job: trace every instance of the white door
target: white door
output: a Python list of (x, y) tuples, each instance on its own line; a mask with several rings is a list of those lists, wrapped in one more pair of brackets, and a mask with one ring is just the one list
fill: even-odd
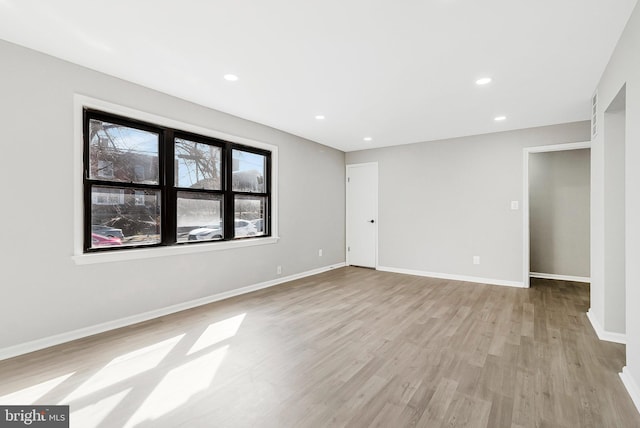
[(347, 265), (375, 268), (377, 264), (377, 235), (378, 227), (377, 223), (378, 199), (378, 163), (359, 164), (347, 165), (347, 216), (346, 223), (347, 245)]

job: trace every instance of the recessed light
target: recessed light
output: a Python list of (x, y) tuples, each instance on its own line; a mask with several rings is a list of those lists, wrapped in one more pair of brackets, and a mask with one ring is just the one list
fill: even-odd
[(496, 121), (502, 121), (506, 120), (506, 116), (498, 116), (493, 119)]
[(476, 84), (479, 85), (485, 85), (491, 82), (492, 80), (491, 78), (487, 77), (483, 78), (481, 78), (477, 80), (476, 79)]
[(238, 80), (238, 76), (233, 74), (228, 74), (224, 75), (224, 77), (225, 80), (234, 82)]
[(367, 141), (371, 141), (374, 139), (371, 137), (364, 137), (363, 140), (369, 142)]
[(316, 114), (315, 119), (320, 120), (324, 120), (325, 118), (325, 116), (323, 115), (317, 115)]

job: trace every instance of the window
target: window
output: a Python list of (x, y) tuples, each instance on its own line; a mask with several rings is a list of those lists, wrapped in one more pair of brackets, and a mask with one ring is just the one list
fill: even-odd
[(231, 176), (232, 186), (232, 194), (235, 211), (234, 220), (237, 235), (247, 236), (252, 235), (264, 235), (269, 195), (265, 178), (268, 174), (269, 157), (265, 154), (242, 149), (232, 149), (232, 172)]
[[(127, 118), (84, 108), (84, 252), (155, 246), (187, 245), (202, 242), (240, 240), (270, 235), (270, 217), (271, 191), (270, 187), (271, 155), (270, 151)], [(119, 230), (117, 236), (100, 234), (105, 230)]]

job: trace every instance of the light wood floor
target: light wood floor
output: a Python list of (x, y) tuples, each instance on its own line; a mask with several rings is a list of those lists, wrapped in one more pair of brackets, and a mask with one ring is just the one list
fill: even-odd
[(323, 427), (327, 426), (380, 427), (640, 427), (640, 417), (617, 375), (625, 363), (624, 346), (598, 340), (585, 316), (589, 300), (588, 285), (535, 279), (530, 290), (415, 277), (356, 268), (344, 268), (5, 361), (0, 362), (0, 404), (70, 404), (72, 427)]

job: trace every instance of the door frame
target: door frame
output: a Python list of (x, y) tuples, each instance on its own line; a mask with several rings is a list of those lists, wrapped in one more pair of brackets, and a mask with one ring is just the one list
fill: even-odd
[(366, 163), (347, 164), (345, 170), (345, 193), (346, 197), (345, 206), (345, 253), (346, 265), (350, 267), (350, 258), (349, 243), (350, 239), (349, 222), (349, 208), (350, 198), (349, 173), (351, 168), (367, 166), (375, 166), (376, 173), (375, 182), (375, 215), (375, 235), (374, 239), (375, 245), (375, 264), (374, 269), (378, 270), (379, 262), (378, 240), (379, 232), (379, 175), (378, 162), (364, 162)]
[(530, 229), (529, 184), (529, 157), (531, 153), (536, 153), (587, 149), (591, 149), (591, 141), (539, 146), (523, 148), (523, 199), (522, 203), (523, 219), (523, 285), (526, 289), (530, 287)]

